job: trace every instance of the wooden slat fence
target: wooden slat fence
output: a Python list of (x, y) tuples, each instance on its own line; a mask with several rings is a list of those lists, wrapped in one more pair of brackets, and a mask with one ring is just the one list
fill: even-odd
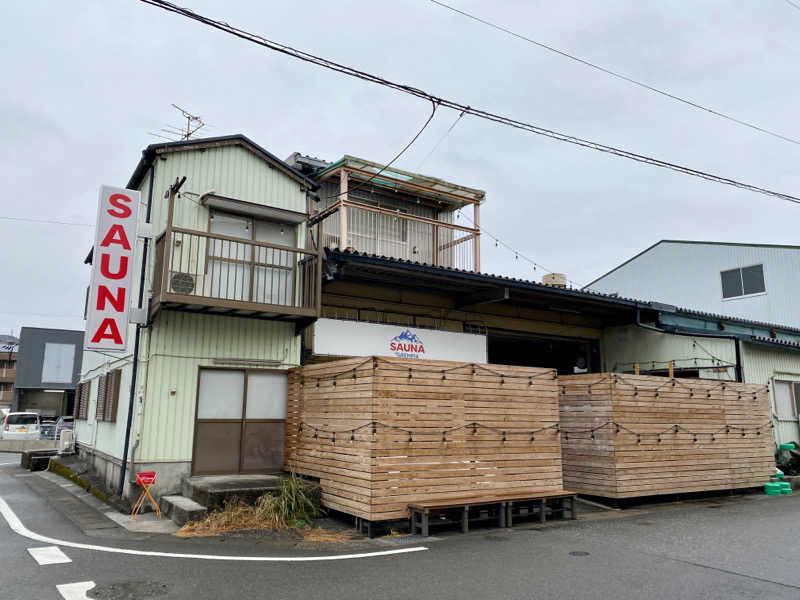
[(564, 483), (568, 489), (584, 494), (615, 498), (746, 488), (762, 485), (775, 470), (769, 398), (765, 386), (721, 381), (612, 374), (586, 374), (559, 377)]
[(324, 506), (373, 521), (408, 517), (408, 504), (412, 502), (481, 496), (518, 490), (562, 491), (561, 449), (558, 431), (558, 389), (554, 371), (546, 369), (411, 359), (362, 357), (290, 369), (286, 440), (286, 468), (320, 480)]

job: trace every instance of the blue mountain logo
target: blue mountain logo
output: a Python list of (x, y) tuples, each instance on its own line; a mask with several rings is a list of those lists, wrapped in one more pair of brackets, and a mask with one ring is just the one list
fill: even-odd
[(394, 337), (391, 341), (396, 342), (404, 342), (418, 344), (422, 344), (422, 340), (415, 334), (409, 330), (405, 330), (399, 335)]
[(389, 350), (399, 357), (414, 358), (421, 358), (425, 351), (422, 340), (415, 334), (409, 330), (405, 330), (399, 335), (391, 339), (389, 343)]

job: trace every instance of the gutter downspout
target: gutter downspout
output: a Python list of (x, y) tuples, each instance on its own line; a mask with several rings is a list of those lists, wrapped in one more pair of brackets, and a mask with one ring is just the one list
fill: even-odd
[[(136, 328), (132, 364), (131, 381), (123, 451), (118, 488), (119, 496), (123, 495), (126, 471), (135, 398), (140, 338), (142, 326), (137, 324)], [(145, 237), (143, 245), (137, 309), (142, 307), (146, 274), (149, 239)], [(154, 183), (155, 161), (150, 166), (149, 187), (145, 222), (149, 224), (151, 220), (151, 212)]]
[(739, 337), (731, 334), (697, 333), (682, 332), (677, 330), (673, 331), (667, 331), (655, 326), (649, 325), (641, 322), (641, 308), (637, 304), (636, 311), (636, 325), (641, 328), (665, 334), (670, 334), (688, 337), (698, 337), (722, 339), (729, 339), (734, 341), (735, 355), (735, 380), (740, 383), (744, 382), (741, 360), (740, 341)]

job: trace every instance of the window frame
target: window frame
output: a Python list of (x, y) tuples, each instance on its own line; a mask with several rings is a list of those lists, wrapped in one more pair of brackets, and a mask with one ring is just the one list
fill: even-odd
[[(783, 379), (775, 378), (772, 383), (773, 395), (773, 402), (775, 418), (779, 421), (784, 422), (800, 422), (800, 381), (792, 379)], [(789, 388), (789, 397), (790, 405), (793, 411), (793, 415), (786, 415), (780, 414), (776, 396), (778, 384), (786, 384)]]
[[(758, 296), (767, 294), (766, 273), (763, 262), (761, 263), (757, 263), (735, 267), (720, 270), (719, 274), (720, 292), (722, 301), (727, 301)], [(759, 292), (754, 292), (748, 294), (744, 293), (744, 284), (742, 272), (745, 269), (751, 268), (754, 267), (761, 267), (762, 279), (764, 283), (764, 290)], [(731, 271), (738, 271), (739, 279), (743, 293), (741, 295), (729, 296), (724, 296), (724, 288), (722, 284), (722, 274)]]

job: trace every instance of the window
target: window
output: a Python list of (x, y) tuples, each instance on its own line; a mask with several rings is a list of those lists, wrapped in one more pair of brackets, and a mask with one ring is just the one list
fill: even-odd
[(42, 383), (72, 383), (74, 361), (76, 346), (71, 344), (46, 343), (45, 346), (42, 370)]
[(74, 407), (74, 419), (86, 420), (87, 418), (89, 399), (90, 398), (91, 382), (87, 381), (79, 384), (76, 389)]
[(763, 270), (763, 265), (755, 265), (746, 267), (738, 268), (721, 272), (722, 294), (724, 298), (731, 298), (761, 293), (765, 292), (765, 284)]
[(774, 390), (776, 416), (780, 419), (797, 419), (800, 410), (800, 382), (775, 381)]
[(96, 421), (115, 422), (117, 410), (120, 388), (121, 370), (117, 369), (99, 378), (96, 411)]

